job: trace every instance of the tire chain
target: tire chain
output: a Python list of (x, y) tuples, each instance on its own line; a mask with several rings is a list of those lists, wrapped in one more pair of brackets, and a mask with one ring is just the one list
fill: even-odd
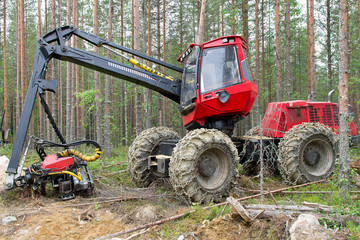
[(284, 135), (283, 139), (279, 142), (278, 163), (278, 167), (282, 177), (285, 184), (291, 185), (295, 185), (304, 183), (309, 182), (304, 175), (300, 170), (299, 165), (299, 161), (296, 161), (296, 156), (299, 156), (300, 154), (295, 146), (299, 146), (302, 139), (303, 138), (310, 133), (322, 134), (328, 137), (329, 140), (332, 144), (336, 153), (336, 146), (338, 141), (338, 137), (332, 130), (332, 129), (325, 125), (320, 123), (302, 123), (304, 124), (297, 125), (292, 128)]
[[(236, 177), (238, 173), (238, 169), (237, 168), (239, 159), (236, 148), (229, 137), (217, 130), (213, 129), (197, 129), (190, 132), (182, 139), (178, 143), (173, 152), (169, 170), (171, 183), (177, 194), (184, 196), (189, 202), (195, 202), (206, 203), (212, 201), (219, 201), (224, 197), (229, 195), (236, 184)], [(232, 179), (226, 184), (228, 185), (224, 187), (218, 192), (212, 192), (202, 188), (197, 182), (196, 178), (197, 168), (195, 161), (194, 160), (194, 155), (199, 152), (203, 151), (203, 147), (213, 142), (223, 144), (228, 147), (232, 157), (231, 169)]]
[[(259, 172), (255, 174), (256, 167), (260, 166), (260, 160), (261, 162), (260, 155), (260, 148), (258, 144), (257, 147), (254, 151), (247, 155), (246, 154), (247, 145), (248, 146), (254, 144), (251, 139), (252, 136), (259, 136), (257, 135), (247, 135), (246, 134), (245, 139), (249, 138), (249, 140), (245, 140), (245, 142), (242, 148), (242, 152), (240, 154), (240, 162), (244, 162), (242, 164), (242, 168), (244, 172), (244, 174), (253, 175), (259, 174)], [(272, 141), (266, 140), (268, 141), (267, 145), (263, 145), (262, 154), (263, 152), (264, 166), (264, 170), (266, 170), (271, 173), (275, 173), (277, 169), (278, 147), (274, 141)], [(241, 160), (246, 156), (247, 156), (247, 159)], [(253, 160), (258, 157), (258, 160)]]

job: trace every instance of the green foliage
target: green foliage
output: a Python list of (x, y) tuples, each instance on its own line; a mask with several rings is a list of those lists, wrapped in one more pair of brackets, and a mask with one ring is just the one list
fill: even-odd
[(95, 103), (99, 101), (102, 102), (103, 100), (104, 99), (99, 99), (101, 100), (95, 98), (95, 93), (96, 95), (97, 90), (93, 89), (89, 89), (82, 92), (77, 92), (75, 93), (76, 97), (80, 99), (80, 106), (85, 108), (86, 110), (87, 108), (87, 112), (93, 111), (95, 107)]
[(100, 209), (100, 205), (97, 203), (95, 203), (94, 207), (95, 211), (98, 211)]

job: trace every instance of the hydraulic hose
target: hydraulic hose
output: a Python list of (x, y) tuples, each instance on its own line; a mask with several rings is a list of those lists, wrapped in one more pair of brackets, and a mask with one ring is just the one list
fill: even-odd
[(91, 162), (96, 160), (101, 157), (102, 152), (100, 148), (96, 148), (95, 150), (95, 154), (91, 156), (88, 156), (81, 153), (80, 152), (73, 149), (67, 149), (61, 152), (58, 152), (57, 155), (63, 157), (70, 156), (68, 155), (73, 155), (79, 158), (84, 161)]
[(75, 173), (68, 171), (61, 171), (59, 172), (55, 172), (47, 174), (50, 175), (63, 174), (67, 174), (72, 176), (76, 178), (80, 181), (82, 180), (81, 176), (80, 174), (76, 175)]
[(55, 143), (53, 142), (37, 139), (37, 144), (42, 146), (45, 147), (62, 147), (67, 148), (73, 146), (75, 146), (85, 144), (90, 144), (96, 147), (94, 155), (90, 156), (85, 155), (73, 149), (66, 149), (63, 151), (57, 153), (58, 157), (65, 157), (71, 155), (77, 156), (79, 158), (84, 161), (88, 161), (89, 162), (97, 160), (101, 156), (102, 152), (100, 144), (99, 145), (96, 141), (90, 140), (86, 140), (78, 141), (66, 144)]
[(106, 46), (101, 46), (108, 50), (126, 59), (131, 63), (137, 66), (146, 71), (157, 75), (163, 77), (172, 81), (174, 81), (174, 78), (156, 70), (150, 67), (145, 64), (140, 62), (121, 53), (113, 49)]

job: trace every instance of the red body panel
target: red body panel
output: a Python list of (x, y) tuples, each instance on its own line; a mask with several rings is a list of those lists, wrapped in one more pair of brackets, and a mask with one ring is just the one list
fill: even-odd
[[(265, 136), (281, 138), (288, 131), (294, 126), (306, 122), (319, 122), (330, 127), (337, 133), (339, 128), (338, 105), (337, 103), (325, 102), (309, 102), (302, 100), (294, 101), (269, 103), (262, 124), (263, 131)], [(349, 123), (349, 136), (357, 135), (357, 128), (354, 121)]]
[[(221, 103), (216, 93), (214, 93), (218, 91), (223, 89), (218, 89), (204, 94), (197, 98), (195, 102), (197, 107), (190, 113), (182, 117), (183, 119), (183, 124), (186, 125), (194, 120), (203, 125), (206, 119), (210, 117), (220, 117), (230, 115), (239, 115), (242, 117), (244, 117), (250, 112), (258, 92), (255, 84), (248, 81), (235, 85), (224, 88), (230, 95), (229, 99), (226, 103)], [(197, 95), (200, 96), (199, 89)]]
[(55, 155), (48, 155), (44, 160), (42, 165), (41, 168), (44, 169), (51, 169), (51, 172), (55, 172), (62, 171), (67, 169), (72, 165), (74, 164), (74, 158), (72, 157), (63, 157), (59, 158)]

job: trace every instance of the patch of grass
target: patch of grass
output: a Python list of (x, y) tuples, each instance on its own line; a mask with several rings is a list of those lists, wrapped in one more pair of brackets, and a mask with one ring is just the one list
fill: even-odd
[[(196, 211), (190, 214), (187, 214), (182, 218), (172, 222), (172, 223), (163, 224), (159, 233), (160, 235), (159, 237), (163, 239), (177, 239), (181, 235), (185, 235), (190, 232), (196, 230), (197, 226), (201, 225), (204, 220), (208, 220), (211, 221), (219, 215), (223, 208), (223, 206), (215, 207), (208, 209), (204, 210), (201, 205), (197, 204), (193, 204), (192, 208)], [(223, 213), (227, 213), (231, 210), (227, 206)]]
[(4, 155), (8, 157), (9, 158), (10, 158), (13, 146), (13, 144), (1, 144), (0, 149), (0, 155)]
[(214, 207), (210, 208), (210, 212), (208, 216), (207, 217), (208, 220), (211, 221), (222, 214), (226, 214), (230, 213), (230, 208), (231, 210), (230, 206), (216, 206), (218, 207)]
[(89, 167), (92, 172), (93, 177), (105, 184), (112, 184), (121, 185), (134, 186), (134, 185), (127, 170), (127, 158), (128, 148), (123, 146), (113, 149), (113, 153), (111, 158), (107, 158), (103, 155), (97, 161), (89, 163)]
[(357, 225), (350, 221), (349, 220), (346, 224), (346, 228), (350, 231), (350, 234), (349, 239), (352, 240), (356, 240), (360, 238), (360, 225)]

